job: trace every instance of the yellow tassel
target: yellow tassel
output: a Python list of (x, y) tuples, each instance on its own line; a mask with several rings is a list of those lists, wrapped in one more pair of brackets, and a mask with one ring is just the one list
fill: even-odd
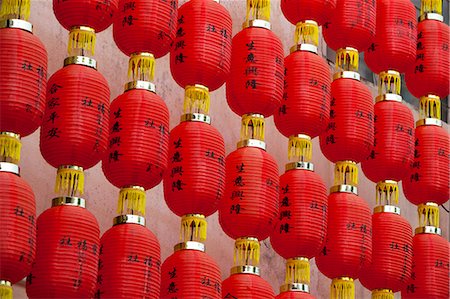
[(195, 113), (208, 114), (210, 107), (210, 98), (209, 89), (202, 85), (196, 85), (190, 86), (186, 86), (185, 91), (184, 105), (183, 109), (185, 114), (191, 113)]
[(0, 132), (0, 161), (9, 162), (17, 164), (19, 163), (20, 159), (21, 148), (20, 135), (8, 132)]
[(240, 266), (244, 265), (257, 266), (259, 265), (260, 255), (260, 246), (259, 241), (255, 238), (239, 238), (235, 240), (234, 258), (234, 262), (235, 266)]
[(356, 163), (352, 161), (338, 161), (335, 165), (335, 170), (334, 185), (344, 185), (342, 184), (356, 186), (358, 185), (358, 169)]
[(89, 27), (83, 26), (78, 26), (71, 29), (69, 33), (68, 52), (70, 56), (80, 55), (84, 56), (86, 55), (85, 50), (93, 55), (95, 54), (95, 50), (96, 38), (95, 30)]
[(299, 134), (301, 135), (294, 135), (289, 137), (288, 146), (288, 159), (295, 162), (302, 161), (310, 161), (312, 157), (312, 145), (311, 138), (307, 135)]
[(307, 21), (303, 22), (300, 22), (296, 24), (295, 38), (295, 43), (296, 45), (301, 44), (311, 44), (317, 46), (318, 46), (319, 38), (319, 29), (318, 24), (314, 21)]
[(17, 19), (28, 20), (30, 15), (30, 0), (2, 0), (1, 3), (0, 14), (0, 18), (1, 20), (12, 19)]
[(358, 50), (357, 50), (353, 48), (340, 48), (336, 53), (336, 59), (335, 66), (336, 70), (347, 71), (353, 71), (357, 72), (359, 67), (359, 55)]
[(204, 215), (198, 214), (187, 214), (182, 217), (181, 222), (181, 231), (180, 240), (183, 242), (192, 241), (201, 242), (205, 242), (207, 235), (207, 222)]
[(399, 95), (401, 94), (401, 79), (400, 75), (401, 74), (396, 71), (388, 71), (384, 72), (380, 72), (379, 77), (378, 87), (378, 91), (379, 95), (383, 95), (387, 93), (391, 93)]
[(310, 284), (310, 267), (309, 258), (295, 258), (286, 260), (286, 273), (285, 284), (291, 284), (295, 283)]
[(442, 0), (422, 0), (421, 3), (421, 15), (428, 13), (436, 13), (442, 15)]
[(381, 181), (377, 183), (376, 188), (376, 205), (392, 205), (393, 202), (397, 206), (399, 201), (399, 196), (398, 183), (395, 181), (387, 180), (385, 181)]
[(69, 165), (59, 166), (57, 172), (55, 188), (55, 193), (62, 195), (72, 196), (81, 195), (84, 193), (84, 175), (83, 168), (81, 167)]
[(155, 72), (155, 59), (152, 53), (141, 52), (143, 53), (138, 53), (130, 55), (128, 70), (128, 78), (133, 81), (138, 81), (136, 80), (145, 81), (153, 81)]
[(139, 186), (131, 186), (125, 187), (120, 189), (119, 196), (117, 211), (118, 214), (128, 214), (139, 215), (144, 216), (146, 208), (146, 196), (145, 189)]
[(264, 142), (265, 136), (265, 121), (264, 116), (257, 114), (246, 114), (242, 116), (241, 135), (241, 140), (252, 139), (257, 139)]
[(248, 21), (252, 19), (260, 19), (268, 21), (270, 21), (270, 0), (247, 0), (247, 6), (246, 21)]
[(13, 299), (13, 290), (10, 282), (9, 281), (1, 280), (0, 281), (0, 299)]
[(418, 207), (419, 225), (420, 227), (429, 226), (439, 227), (439, 208), (437, 204), (433, 203), (428, 203), (424, 204), (420, 204)]
[(420, 107), (419, 111), (420, 115), (420, 119), (426, 118), (430, 118), (441, 119), (441, 102), (439, 97), (434, 95), (427, 95), (429, 96), (424, 96), (420, 98)]
[(372, 291), (372, 299), (394, 299), (394, 294), (392, 290), (386, 289), (376, 289)]
[(355, 289), (354, 282), (352, 278), (344, 277), (340, 277), (342, 278), (336, 278), (332, 280), (330, 298), (333, 299), (354, 299), (355, 297)]

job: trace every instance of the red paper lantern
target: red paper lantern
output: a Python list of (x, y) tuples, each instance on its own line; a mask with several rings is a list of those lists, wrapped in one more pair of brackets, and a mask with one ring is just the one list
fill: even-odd
[(280, 178), (280, 188), (279, 205), (280, 209), (278, 223), (271, 235), (271, 243), (274, 250), (285, 259), (300, 257), (304, 257), (311, 259), (319, 253), (323, 246), (325, 240), (327, 225), (327, 189), (320, 176), (311, 170), (303, 169), (292, 169), (283, 174)]
[(336, 8), (333, 13), (329, 22), (325, 23), (323, 27), (323, 35), (327, 45), (335, 51), (341, 48), (350, 47), (355, 48), (361, 52), (368, 48), (375, 36), (376, 24), (376, 1), (344, 0), (336, 0)]
[(155, 235), (146, 227), (142, 217), (130, 215), (115, 217), (115, 225), (106, 232), (101, 239), (101, 248), (99, 260), (99, 271), (97, 281), (97, 296), (103, 298), (140, 298), (159, 299), (161, 277), (160, 268), (161, 264), (160, 257), (160, 245)]
[(399, 181), (406, 177), (409, 171), (409, 168), (414, 158), (414, 119), (411, 110), (406, 106), (400, 102), (392, 101), (382, 101), (376, 103), (374, 107), (375, 113), (375, 136), (374, 147), (366, 161), (362, 162), (362, 169), (367, 178), (376, 183), (383, 180), (390, 180)]
[[(19, 134), (23, 137), (33, 133), (41, 124), (44, 112), (45, 104), (45, 93), (47, 82), (47, 53), (45, 48), (41, 41), (28, 30), (23, 27), (7, 23), (11, 28), (4, 28), (0, 29), (0, 76), (3, 82), (0, 92), (0, 131), (12, 132)], [(31, 24), (24, 21), (18, 25)]]
[(232, 21), (230, 14), (222, 5), (215, 1), (211, 0), (191, 0), (181, 6), (178, 13), (178, 28), (175, 41), (170, 57), (170, 65), (172, 76), (179, 85), (184, 88), (189, 85), (200, 84), (209, 88), (209, 91), (213, 91), (222, 86), (228, 76), (230, 71), (231, 55)]
[[(84, 208), (84, 200), (79, 198), (67, 197), (53, 199), (53, 207), (45, 211), (37, 219), (37, 235), (36, 256), (31, 273), (27, 279), (26, 291), (29, 298), (90, 298), (94, 295), (97, 278), (98, 266), (98, 255), (100, 248), (99, 227), (94, 215)], [(55, 204), (64, 204), (58, 206)]]
[(97, 33), (104, 30), (110, 26), (118, 9), (118, 0), (99, 1), (97, 0), (82, 0), (84, 1), (76, 0), (53, 0), (53, 10), (56, 17), (59, 22), (65, 29), (70, 30), (75, 26), (87, 26), (93, 28)]
[(430, 19), (419, 22), (418, 27), (417, 50), (416, 61), (412, 68), (406, 74), (405, 79), (408, 90), (417, 98), (431, 94), (444, 98), (449, 94), (450, 69), (449, 48), (449, 39), (450, 33), (448, 25), (436, 20)]
[(278, 215), (278, 188), (279, 184), (278, 169), (276, 161), (264, 150), (254, 147), (241, 147), (229, 154), (226, 159), (226, 169), (225, 192), (219, 206), (219, 221), (222, 228), (227, 235), (234, 239), (242, 237), (254, 237), (261, 241), (267, 238), (273, 229), (275, 224), (275, 220)]
[(273, 290), (270, 284), (258, 275), (252, 274), (242, 273), (232, 274), (232, 275), (223, 281), (222, 286), (222, 298), (247, 298), (270, 299), (274, 299), (275, 297)]
[[(414, 161), (410, 170), (410, 176), (404, 180), (402, 185), (405, 196), (410, 202), (416, 205), (422, 204), (428, 202), (433, 202), (439, 204), (444, 204), (449, 198), (449, 191), (448, 184), (450, 175), (449, 170), (450, 160), (449, 162), (450, 142), (448, 132), (442, 127), (435, 125), (419, 125), (415, 131), (416, 140), (415, 143)], [(425, 121), (436, 122), (432, 118)]]
[(371, 94), (367, 86), (357, 80), (346, 78), (341, 78), (333, 81), (331, 87), (331, 93), (333, 98), (331, 102), (330, 119), (326, 132), (320, 136), (320, 146), (323, 153), (327, 159), (333, 162), (350, 160), (358, 163), (366, 159), (369, 155), (372, 149), (374, 141), (374, 109)]
[(287, 137), (298, 134), (306, 134), (313, 138), (320, 135), (326, 128), (329, 120), (329, 116), (331, 96), (331, 79), (329, 67), (323, 58), (314, 53), (306, 51), (296, 51), (285, 58), (285, 79), (283, 100), (278, 112), (274, 114), (274, 122), (280, 132)]
[(373, 72), (378, 74), (382, 71), (393, 70), (404, 73), (411, 68), (416, 58), (417, 26), (416, 9), (413, 3), (408, 0), (391, 1), (387, 0), (377, 0), (376, 23), (376, 34), (374, 40), (365, 53), (364, 58), (365, 62)]
[(329, 194), (328, 205), (328, 228), (326, 242), (321, 252), (316, 258), (316, 264), (318, 268), (323, 274), (329, 278), (346, 277), (357, 279), (360, 274), (362, 269), (371, 263), (372, 249), (372, 238), (371, 234), (372, 228), (370, 208), (362, 198), (355, 194), (351, 193), (338, 192)]
[(46, 109), (40, 135), (40, 146), (41, 152), (46, 161), (54, 167), (58, 167), (62, 165), (76, 165), (86, 169), (95, 165), (102, 157), (107, 147), (109, 116), (109, 98), (110, 94), (107, 82), (101, 73), (90, 67), (74, 64), (70, 64), (56, 72), (48, 81)]
[[(0, 235), (0, 280), (6, 280), (13, 284), (18, 282), (29, 274), (35, 255), (36, 234), (35, 223), (36, 211), (34, 194), (30, 186), (19, 176), (18, 168), (15, 164), (0, 162), (0, 225), (3, 231)], [(16, 169), (6, 173), (7, 168)]]
[(413, 238), (411, 226), (406, 219), (395, 213), (389, 212), (382, 212), (386, 206), (379, 206), (372, 217), (372, 264), (365, 269), (361, 274), (360, 280), (363, 285), (370, 290), (381, 289), (388, 289), (394, 292), (400, 291), (406, 284), (411, 274), (412, 264), (412, 242)]
[(112, 102), (109, 126), (109, 143), (107, 154), (103, 156), (102, 169), (107, 179), (118, 188), (135, 185), (148, 189), (152, 188), (160, 183), (167, 164), (167, 157), (169, 137), (169, 112), (165, 103), (156, 93), (141, 89), (131, 89), (126, 91)]
[[(215, 261), (204, 252), (204, 245), (196, 242), (186, 242), (175, 246), (175, 252), (164, 261), (162, 268), (161, 299), (181, 298), (186, 299), (211, 298), (216, 299), (220, 299), (221, 281), (221, 274), (218, 266)], [(198, 249), (191, 249), (194, 247)]]
[(236, 114), (241, 115), (253, 113), (261, 114), (267, 117), (271, 116), (276, 108), (280, 106), (283, 94), (284, 67), (283, 48), (281, 41), (272, 31), (265, 28), (257, 27), (248, 27), (234, 36), (232, 44), (231, 69), (230, 74), (226, 86), (226, 93), (228, 105)]
[(317, 298), (310, 294), (305, 292), (291, 291), (289, 292), (284, 292), (275, 297), (277, 299), (314, 299)]
[(413, 239), (413, 274), (409, 283), (402, 292), (402, 298), (409, 299), (421, 299), (425, 298), (442, 299), (447, 299), (449, 296), (448, 271), (449, 258), (450, 254), (448, 241), (444, 238), (438, 235), (424, 233), (426, 234), (416, 234)]
[(171, 131), (169, 143), (169, 161), (168, 170), (164, 176), (164, 193), (166, 202), (170, 209), (180, 217), (187, 214), (200, 214), (209, 216), (217, 210), (220, 200), (224, 192), (225, 184), (225, 146), (223, 138), (219, 132), (212, 126), (206, 123), (194, 121), (183, 121)]
[(169, 51), (175, 38), (178, 0), (163, 1), (157, 0), (137, 0), (133, 1), (123, 0), (119, 0), (118, 5), (119, 9), (117, 15), (114, 20), (113, 31), (113, 37), (116, 44), (123, 53), (128, 56), (132, 54), (143, 52), (150, 52), (157, 58), (166, 55)]
[(317, 22), (321, 25), (329, 20), (336, 6), (336, 0), (281, 0), (281, 9), (286, 19), (294, 25), (301, 21), (309, 20), (313, 20)]

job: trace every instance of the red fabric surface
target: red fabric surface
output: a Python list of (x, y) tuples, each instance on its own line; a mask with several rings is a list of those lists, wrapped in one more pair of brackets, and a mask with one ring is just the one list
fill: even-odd
[(45, 160), (54, 167), (58, 167), (62, 165), (73, 165), (80, 166), (86, 169), (91, 167), (98, 163), (103, 156), (107, 147), (109, 116), (109, 99), (110, 93), (107, 81), (99, 72), (89, 67), (77, 65), (69, 65), (59, 70), (48, 80), (46, 108), (40, 134), (40, 149)]
[(267, 152), (261, 149), (253, 147), (243, 147), (234, 151), (227, 156), (226, 161), (225, 193), (219, 205), (219, 221), (222, 228), (227, 235), (234, 239), (241, 237), (254, 237), (261, 241), (267, 238), (274, 228), (276, 219), (278, 215), (278, 192), (279, 180), (277, 163)]
[(281, 0), (281, 8), (282, 12), (288, 21), (295, 25), (300, 21), (309, 20), (313, 20), (317, 22), (321, 25), (329, 20), (336, 6), (336, 0)]
[(31, 273), (27, 278), (26, 291), (29, 298), (91, 298), (94, 294), (96, 285), (98, 268), (98, 256), (100, 248), (99, 227), (94, 215), (84, 208), (72, 206), (58, 206), (45, 210), (37, 219), (37, 235), (36, 256)]
[(147, 227), (136, 224), (121, 224), (112, 227), (104, 233), (100, 241), (102, 250), (100, 251), (96, 295), (100, 298), (138, 298), (159, 299), (161, 276), (161, 268), (160, 245), (155, 235)]
[(247, 298), (270, 299), (276, 299), (272, 288), (269, 283), (259, 276), (251, 274), (234, 274), (229, 277), (223, 281), (222, 288), (222, 297), (220, 297), (224, 299), (233, 298)]
[(41, 124), (45, 107), (45, 94), (47, 82), (47, 53), (45, 47), (37, 37), (30, 33), (20, 29), (0, 28), (0, 76), (3, 82), (0, 91), (0, 131), (7, 131), (17, 133), (24, 137), (34, 132)]
[(232, 23), (231, 17), (228, 11), (220, 4), (212, 0), (191, 0), (181, 6), (178, 13), (178, 27), (176, 36), (170, 56), (170, 67), (172, 75), (176, 82), (183, 88), (189, 85), (200, 84), (208, 87), (210, 91), (216, 90), (223, 85), (230, 72), (231, 55)]
[(164, 175), (164, 194), (166, 203), (171, 210), (180, 217), (187, 214), (201, 214), (208, 216), (217, 211), (219, 203), (223, 195), (225, 186), (225, 146), (223, 138), (219, 132), (211, 125), (204, 123), (192, 121), (186, 121), (181, 123), (173, 129), (170, 134), (169, 147), (169, 158), (168, 169)]
[(289, 291), (291, 292), (287, 292), (281, 293), (277, 296), (274, 298), (279, 299), (313, 299), (317, 298), (308, 293), (303, 292)]
[(142, 186), (145, 190), (152, 188), (160, 183), (167, 164), (169, 136), (169, 112), (165, 103), (157, 94), (144, 90), (134, 89), (123, 93), (112, 102), (109, 126), (109, 137), (108, 148), (102, 160), (102, 169), (107, 179), (114, 185), (119, 188), (132, 185)]

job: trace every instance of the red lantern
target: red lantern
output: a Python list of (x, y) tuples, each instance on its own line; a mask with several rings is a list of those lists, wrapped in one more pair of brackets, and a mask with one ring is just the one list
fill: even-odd
[(336, 8), (333, 13), (329, 22), (325, 23), (323, 27), (323, 35), (327, 45), (335, 51), (341, 48), (350, 47), (355, 48), (361, 52), (368, 48), (375, 36), (376, 24), (376, 1), (344, 0), (336, 0)]
[[(372, 238), (371, 234), (372, 228), (370, 208), (364, 200), (356, 194), (341, 192), (330, 193), (328, 200), (328, 228), (326, 242), (321, 252), (316, 258), (316, 264), (318, 268), (323, 274), (329, 278), (348, 277), (354, 279), (358, 278), (362, 269), (371, 263), (372, 249)], [(335, 186), (339, 188), (342, 186)]]
[(415, 235), (413, 239), (413, 275), (408, 285), (402, 292), (402, 298), (409, 299), (420, 299), (424, 298), (443, 299), (447, 299), (449, 295), (448, 270), (449, 258), (450, 254), (448, 241), (444, 238), (435, 234), (421, 233)]
[(367, 86), (357, 80), (346, 78), (340, 78), (332, 82), (331, 89), (331, 93), (333, 98), (331, 102), (330, 119), (326, 132), (320, 136), (320, 146), (323, 153), (327, 159), (333, 162), (348, 160), (358, 163), (366, 159), (369, 155), (372, 149), (374, 140), (374, 108), (372, 102), (372, 96)]
[(281, 42), (277, 36), (270, 30), (262, 27), (248, 27), (234, 36), (232, 44), (231, 69), (230, 74), (226, 86), (226, 93), (228, 105), (236, 114), (241, 115), (253, 113), (261, 114), (267, 117), (271, 116), (276, 108), (280, 106), (283, 94), (284, 67), (283, 52), (283, 47)]
[[(92, 167), (102, 158), (107, 146), (109, 115), (109, 98), (110, 94), (108, 84), (103, 76), (93, 68), (84, 65), (70, 64), (55, 73), (48, 81), (46, 109), (40, 135), (40, 146), (41, 152), (46, 161), (54, 167), (65, 165), (76, 165), (86, 169)], [(71, 60), (71, 56), (65, 60)]]
[(167, 156), (169, 137), (169, 112), (165, 103), (156, 93), (142, 89), (131, 89), (126, 91), (112, 102), (109, 126), (109, 146), (107, 152), (102, 161), (102, 169), (107, 179), (114, 185), (119, 188), (136, 185), (148, 189), (152, 188), (160, 183), (167, 164)]
[(53, 0), (53, 10), (56, 17), (59, 22), (65, 29), (70, 30), (75, 26), (85, 26), (93, 28), (97, 33), (104, 30), (110, 26), (118, 9), (118, 0), (101, 1), (95, 0), (63, 0), (65, 1), (57, 0)]
[(360, 280), (363, 285), (370, 290), (381, 289), (388, 289), (394, 292), (400, 291), (406, 284), (411, 274), (412, 262), (412, 242), (413, 238), (411, 226), (406, 219), (395, 213), (385, 211), (394, 206), (380, 206), (375, 208), (375, 211), (372, 217), (372, 230), (372, 264), (365, 269), (361, 274)]
[(166, 202), (170, 209), (176, 214), (181, 217), (187, 214), (200, 214), (208, 216), (214, 213), (217, 209), (225, 187), (225, 146), (223, 138), (215, 128), (207, 123), (195, 121), (183, 121), (171, 131), (169, 143), (169, 169), (164, 176), (164, 193)]
[(306, 134), (313, 138), (320, 135), (324, 131), (329, 120), (329, 116), (331, 95), (331, 79), (329, 67), (323, 58), (314, 53), (306, 51), (296, 51), (285, 58), (285, 79), (283, 100), (278, 112), (274, 114), (274, 122), (280, 132), (287, 137), (298, 134)]
[[(423, 21), (419, 22), (418, 27), (417, 50), (416, 61), (412, 68), (406, 74), (405, 79), (408, 90), (417, 98), (431, 94), (444, 98), (449, 94), (450, 68), (450, 62), (448, 50), (449, 46), (449, 38), (450, 34), (448, 25), (437, 20), (428, 19)], [(427, 14), (428, 17), (433, 14)]]
[(98, 254), (100, 249), (99, 230), (98, 224), (94, 216), (84, 208), (84, 199), (72, 197), (61, 197), (53, 199), (53, 207), (42, 213), (37, 219), (37, 235), (36, 256), (31, 273), (27, 279), (26, 291), (29, 298), (90, 298), (94, 295), (97, 278)]
[(221, 274), (218, 266), (215, 261), (204, 252), (204, 244), (195, 242), (179, 243), (175, 248), (175, 252), (164, 261), (161, 271), (162, 275), (161, 292), (161, 299), (181, 298), (186, 299), (209, 298), (220, 299), (221, 281)]
[(310, 169), (294, 169), (286, 171), (280, 178), (280, 188), (279, 205), (280, 209), (278, 223), (271, 235), (271, 244), (275, 251), (284, 258), (287, 259), (298, 257), (304, 257), (311, 259), (319, 253), (323, 246), (325, 240), (327, 225), (327, 190), (321, 178)]
[(377, 0), (376, 23), (376, 34), (374, 40), (365, 53), (364, 58), (366, 63), (373, 72), (378, 74), (382, 71), (393, 70), (403, 73), (410, 69), (414, 62), (416, 57), (417, 28), (416, 9), (413, 3), (408, 0), (391, 1), (387, 0)]
[(175, 41), (170, 57), (170, 65), (172, 76), (179, 85), (184, 88), (189, 85), (200, 84), (209, 88), (209, 91), (213, 91), (222, 86), (229, 74), (230, 70), (232, 27), (232, 21), (229, 12), (220, 4), (216, 1), (210, 0), (191, 0), (181, 6), (178, 13), (178, 28)]
[(0, 76), (3, 82), (0, 92), (0, 131), (5, 131), (19, 134), (23, 137), (33, 133), (41, 124), (44, 112), (45, 104), (45, 93), (47, 82), (47, 53), (45, 47), (37, 37), (32, 34), (31, 24), (24, 21), (6, 24), (8, 27), (0, 29)]
[(154, 234), (145, 226), (145, 221), (143, 217), (132, 215), (117, 216), (114, 220), (114, 226), (103, 235), (100, 242), (101, 246), (99, 261), (99, 271), (97, 281), (98, 291), (97, 296), (103, 298), (140, 298), (159, 299), (161, 277), (160, 268), (161, 264), (160, 257), (160, 246), (158, 241)]
[(289, 292), (283, 292), (279, 294), (279, 295), (274, 298), (278, 299), (313, 299), (317, 298), (310, 294), (305, 292), (291, 291)]
[(329, 20), (336, 6), (336, 0), (281, 0), (281, 9), (286, 19), (294, 25), (301, 21), (309, 20), (313, 20), (317, 22), (321, 25)]
[(114, 20), (113, 31), (114, 40), (118, 47), (124, 54), (128, 56), (142, 52), (150, 52), (157, 58), (164, 56), (168, 53), (175, 37), (178, 0), (165, 1), (155, 0), (136, 0), (131, 2), (127, 0), (119, 0), (118, 6), (119, 8), (117, 16)]
[(247, 298), (270, 299), (274, 299), (275, 297), (273, 290), (270, 284), (258, 275), (245, 273), (237, 273), (232, 275), (223, 281), (222, 286), (222, 298)]
[(30, 186), (19, 175), (18, 167), (10, 163), (0, 162), (0, 225), (3, 231), (0, 235), (0, 280), (4, 280), (14, 284), (18, 282), (29, 274), (35, 255), (36, 234), (35, 223), (36, 211), (34, 194)]
[(411, 110), (400, 102), (387, 100), (384, 100), (376, 103), (374, 107), (375, 111), (375, 145), (367, 160), (362, 163), (362, 169), (367, 178), (376, 183), (385, 180), (390, 180), (399, 181), (406, 177), (414, 157), (414, 119)]
[(448, 186), (449, 178), (449, 164), (450, 142), (448, 132), (440, 126), (441, 122), (434, 119), (426, 119), (418, 122), (415, 132), (416, 140), (415, 144), (414, 161), (410, 170), (410, 177), (404, 180), (402, 185), (405, 196), (410, 202), (416, 205), (422, 204), (428, 202), (433, 202), (439, 204), (444, 204), (449, 198), (449, 190)]
[(222, 228), (227, 235), (234, 239), (242, 237), (254, 237), (261, 241), (267, 238), (273, 229), (275, 219), (278, 214), (278, 188), (279, 184), (278, 169), (276, 161), (265, 150), (255, 147), (241, 147), (228, 155), (226, 159), (226, 169), (225, 192), (219, 206), (219, 221)]

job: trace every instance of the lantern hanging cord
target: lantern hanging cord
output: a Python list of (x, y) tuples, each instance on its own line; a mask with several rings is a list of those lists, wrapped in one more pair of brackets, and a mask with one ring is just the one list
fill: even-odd
[(30, 15), (30, 0), (2, 0), (1, 4), (0, 13), (0, 18), (1, 20), (12, 19), (17, 19), (28, 20)]
[(11, 162), (15, 164), (18, 164), (20, 160), (21, 148), (20, 135), (8, 132), (0, 132), (0, 161), (5, 162)]
[(246, 20), (247, 22), (251, 20), (260, 19), (267, 21), (270, 21), (270, 0), (247, 0), (247, 7)]
[(135, 214), (145, 216), (146, 202), (146, 196), (145, 189), (139, 186), (131, 186), (125, 187), (120, 189), (117, 210), (118, 215), (128, 214)]

